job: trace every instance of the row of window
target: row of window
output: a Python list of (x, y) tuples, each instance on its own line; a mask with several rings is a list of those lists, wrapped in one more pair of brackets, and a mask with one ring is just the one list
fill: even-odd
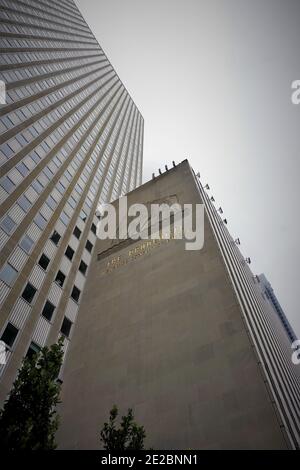
[(93, 39), (91, 32), (80, 28), (71, 26), (62, 20), (59, 22), (57, 21), (53, 22), (49, 17), (45, 18), (41, 18), (41, 16), (35, 16), (26, 14), (22, 11), (18, 11), (18, 13), (10, 11), (8, 14), (5, 10), (2, 13), (4, 18), (11, 20), (15, 20), (16, 22), (20, 22), (28, 24), (33, 26), (37, 26), (44, 29), (50, 26), (51, 30), (58, 26), (63, 28), (61, 31), (67, 34), (77, 35), (81, 35), (87, 39)]
[[(6, 326), (0, 339), (5, 343), (8, 348), (12, 348), (14, 344), (19, 331), (13, 324), (9, 322)], [(60, 331), (65, 337), (69, 337), (71, 330), (72, 326), (72, 322), (66, 317), (64, 317), (60, 330)], [(40, 348), (36, 343), (32, 342), (29, 347), (28, 351), (26, 355), (27, 356), (31, 357), (33, 353), (39, 352)]]
[[(2, 39), (3, 45), (3, 49), (16, 48), (26, 48), (39, 47), (42, 49), (54, 47), (52, 48), (62, 48), (66, 46), (66, 43), (62, 40), (57, 41), (46, 38), (45, 39), (31, 38), (14, 39), (10, 38), (8, 39), (3, 37)], [(87, 44), (83, 42), (77, 42), (71, 41), (73, 42), (68, 42), (68, 46), (70, 45), (69, 49), (76, 48), (83, 50), (94, 50), (99, 51), (99, 47), (97, 43), (93, 44)]]
[(56, 50), (46, 51), (41, 49), (40, 51), (30, 51), (22, 50), (24, 51), (19, 51), (13, 54), (4, 54), (1, 58), (3, 64), (11, 65), (15, 66), (17, 64), (23, 65), (28, 63), (35, 62), (44, 62), (49, 60), (54, 61), (52, 60), (71, 59), (75, 59), (83, 56), (88, 57), (97, 55), (99, 54), (91, 53), (92, 54), (86, 53), (82, 54), (82, 51), (78, 50), (73, 50), (71, 51), (66, 49), (58, 51)]
[[(92, 37), (88, 37), (78, 34), (74, 34), (59, 30), (49, 29), (45, 29), (41, 26), (37, 25), (32, 25), (28, 22), (26, 25), (14, 24), (11, 22), (7, 24), (7, 22), (3, 16), (1, 26), (1, 32), (9, 33), (12, 35), (30, 35), (31, 40), (37, 39), (44, 40), (66, 41), (68, 43), (73, 44), (71, 43), (83, 44), (97, 47), (97, 41)], [(13, 21), (10, 17), (8, 21)]]
[[(27, 4), (23, 3), (21, 5), (17, 4), (18, 11), (23, 12), (28, 12), (31, 14), (37, 14), (38, 19), (41, 15), (42, 18), (48, 19), (48, 16), (58, 18), (64, 22), (75, 24), (82, 28), (88, 28), (82, 17), (78, 15), (77, 11), (72, 8), (70, 14), (70, 9), (61, 8), (61, 2), (59, 3), (60, 7), (54, 6), (57, 2), (51, 1), (51, 6), (44, 3), (42, 5), (37, 2), (33, 2), (27, 1)], [(10, 1), (3, 1), (3, 5), (11, 8), (13, 1), (9, 0)], [(35, 4), (38, 3), (38, 5)]]
[[(49, 94), (27, 104), (1, 118), (6, 129), (10, 129), (14, 126), (24, 121), (24, 115), (26, 120), (32, 116), (43, 111), (46, 115), (34, 124), (35, 126), (45, 124), (45, 130), (53, 123), (48, 120), (56, 115), (56, 119), (58, 119), (66, 114), (70, 110), (70, 106), (76, 107), (81, 100), (85, 98), (88, 94), (88, 90), (94, 91), (104, 79), (102, 78), (103, 72), (95, 69), (100, 68), (96, 66), (90, 66), (90, 76), (82, 78), (79, 71), (76, 76), (76, 82), (69, 84), (68, 82), (71, 78), (67, 76), (65, 81), (59, 81), (60, 89), (53, 92), (50, 87), (55, 84), (51, 78), (31, 85), (31, 88), (35, 87), (35, 93), (31, 92), (25, 86), (11, 90), (7, 92), (7, 102), (15, 103), (25, 98), (41, 91), (47, 90)], [(48, 107), (62, 99), (66, 100), (49, 113)], [(4, 148), (7, 159), (11, 156), (9, 148)], [(81, 89), (87, 85), (87, 89), (80, 91), (78, 88), (78, 82), (79, 80)], [(97, 76), (99, 79), (99, 83), (93, 83), (89, 85)], [(75, 96), (70, 97), (71, 94), (78, 91)], [(14, 148), (14, 152), (19, 151)], [(11, 142), (15, 142), (14, 138)], [(11, 147), (14, 145), (10, 143)], [(110, 66), (108, 64), (106, 68)], [(101, 75), (99, 76), (100, 71)]]
[[(2, 72), (3, 80), (7, 83), (12, 82), (16, 82), (20, 80), (27, 80), (38, 76), (41, 81), (41, 75), (46, 75), (50, 73), (60, 73), (68, 68), (79, 67), (83, 68), (89, 65), (96, 60), (93, 56), (91, 61), (91, 58), (86, 58), (74, 59), (66, 64), (65, 62), (56, 62), (49, 64), (43, 64), (33, 65), (26, 68), (22, 67), (18, 69), (9, 70)], [(102, 57), (101, 55), (98, 57)]]
[[(8, 285), (12, 286), (18, 274), (18, 271), (8, 263), (3, 266), (0, 272), (0, 279)], [(24, 250), (25, 252), (30, 253), (32, 247), (34, 243), (32, 239), (26, 234), (21, 240), (20, 245)], [(38, 263), (45, 271), (50, 263), (49, 257), (43, 252), (39, 259)], [(55, 280), (62, 288), (64, 283), (66, 275), (59, 270), (55, 279)], [(65, 252), (65, 256), (71, 261), (73, 258), (75, 251), (70, 245), (68, 245)], [(61, 236), (55, 229), (50, 238), (55, 245), (58, 245)], [(82, 259), (79, 266), (79, 271), (84, 275), (86, 274), (88, 266)], [(79, 239), (82, 232), (76, 225), (73, 232), (73, 233), (76, 238)], [(88, 252), (92, 252), (93, 245), (88, 239), (85, 246)], [(78, 301), (80, 293), (79, 289), (75, 288), (73, 295), (74, 300)], [(92, 224), (91, 230), (95, 233), (96, 229), (95, 224)]]

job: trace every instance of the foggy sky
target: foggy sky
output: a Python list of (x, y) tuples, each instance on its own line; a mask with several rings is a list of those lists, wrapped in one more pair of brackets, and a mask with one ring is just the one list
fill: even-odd
[(218, 207), (222, 205), (230, 233), (241, 240), (241, 252), (252, 259), (251, 268), (255, 274), (265, 273), (298, 336), (300, 337), (299, 286), (299, 272), (300, 250), (299, 246), (300, 156), (300, 106), (291, 103), (291, 82), (300, 78), (300, 0), (74, 0), (144, 117), (145, 129), (143, 181), (150, 179), (151, 174), (174, 160), (178, 163), (187, 157), (195, 170), (200, 172), (203, 185), (208, 182)]

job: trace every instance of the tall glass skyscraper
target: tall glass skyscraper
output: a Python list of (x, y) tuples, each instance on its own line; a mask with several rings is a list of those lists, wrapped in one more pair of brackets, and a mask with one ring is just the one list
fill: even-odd
[(66, 351), (69, 343), (81, 298), (96, 236), (96, 208), (98, 203), (112, 200), (140, 185), (142, 174), (143, 118), (76, 6), (72, 0), (0, 0), (1, 12), (1, 80), (6, 84), (6, 103), (0, 106), (1, 124), (0, 239), (1, 262), (0, 273), (0, 339), (7, 345), (6, 364), (0, 365), (0, 403), (6, 397), (23, 357), (56, 340), (62, 334)]

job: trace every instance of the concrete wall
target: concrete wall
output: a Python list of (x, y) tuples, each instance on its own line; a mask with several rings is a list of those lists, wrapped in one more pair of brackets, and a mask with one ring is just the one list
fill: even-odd
[[(145, 426), (147, 435), (146, 445), (155, 449), (272, 448), (285, 448), (286, 444), (258, 365), (255, 353), (249, 341), (236, 298), (210, 227), (206, 219), (204, 248), (199, 251), (186, 251), (182, 240), (163, 242), (133, 259), (128, 252), (144, 243), (139, 241), (99, 261), (95, 257), (108, 246), (104, 242), (98, 241), (65, 367), (61, 411), (62, 422), (58, 435), (60, 448), (79, 449), (100, 448), (99, 432), (113, 404), (117, 404), (122, 414), (132, 406), (137, 421)], [(129, 194), (129, 201), (146, 202), (174, 195), (182, 202), (201, 202), (188, 163), (184, 163)], [(107, 272), (107, 262), (118, 256), (129, 261), (125, 264)]]

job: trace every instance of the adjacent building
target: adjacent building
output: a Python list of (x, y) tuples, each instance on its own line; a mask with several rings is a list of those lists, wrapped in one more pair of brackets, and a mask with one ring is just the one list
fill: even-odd
[(260, 286), (265, 297), (270, 303), (273, 308), (274, 312), (277, 314), (281, 321), (283, 327), (292, 344), (297, 338), (297, 337), (284, 312), (278, 300), (270, 283), (264, 274), (257, 275), (257, 279), (260, 284)]
[(131, 190), (142, 182), (143, 118), (76, 6), (72, 0), (29, 0), (25, 2), (14, 0), (0, 0), (0, 61), (1, 80), (6, 84), (6, 104), (0, 105), (0, 130), (1, 136), (0, 159), (1, 170), (0, 191), (1, 210), (0, 217), (0, 338), (7, 346), (6, 365), (0, 365), (0, 404), (5, 399), (24, 356), (56, 341), (59, 335), (64, 336), (67, 349), (77, 315), (95, 243), (96, 219), (95, 213), (98, 202), (110, 201)]
[(299, 369), (292, 364), (290, 344), (282, 329), (274, 324), (270, 307), (262, 295), (256, 279), (227, 229), (224, 222), (186, 160), (177, 166), (128, 193), (128, 206), (135, 203), (194, 204), (201, 203), (205, 204), (204, 247), (198, 251), (186, 251), (184, 240), (101, 240), (97, 239), (79, 312), (65, 365), (62, 390), (61, 425), (58, 434), (59, 447), (66, 449), (85, 449), (100, 448), (99, 432), (113, 404), (117, 404), (121, 413), (132, 407), (137, 421), (145, 426), (147, 437), (146, 446), (156, 449), (269, 449), (298, 448), (300, 443), (300, 382)]

